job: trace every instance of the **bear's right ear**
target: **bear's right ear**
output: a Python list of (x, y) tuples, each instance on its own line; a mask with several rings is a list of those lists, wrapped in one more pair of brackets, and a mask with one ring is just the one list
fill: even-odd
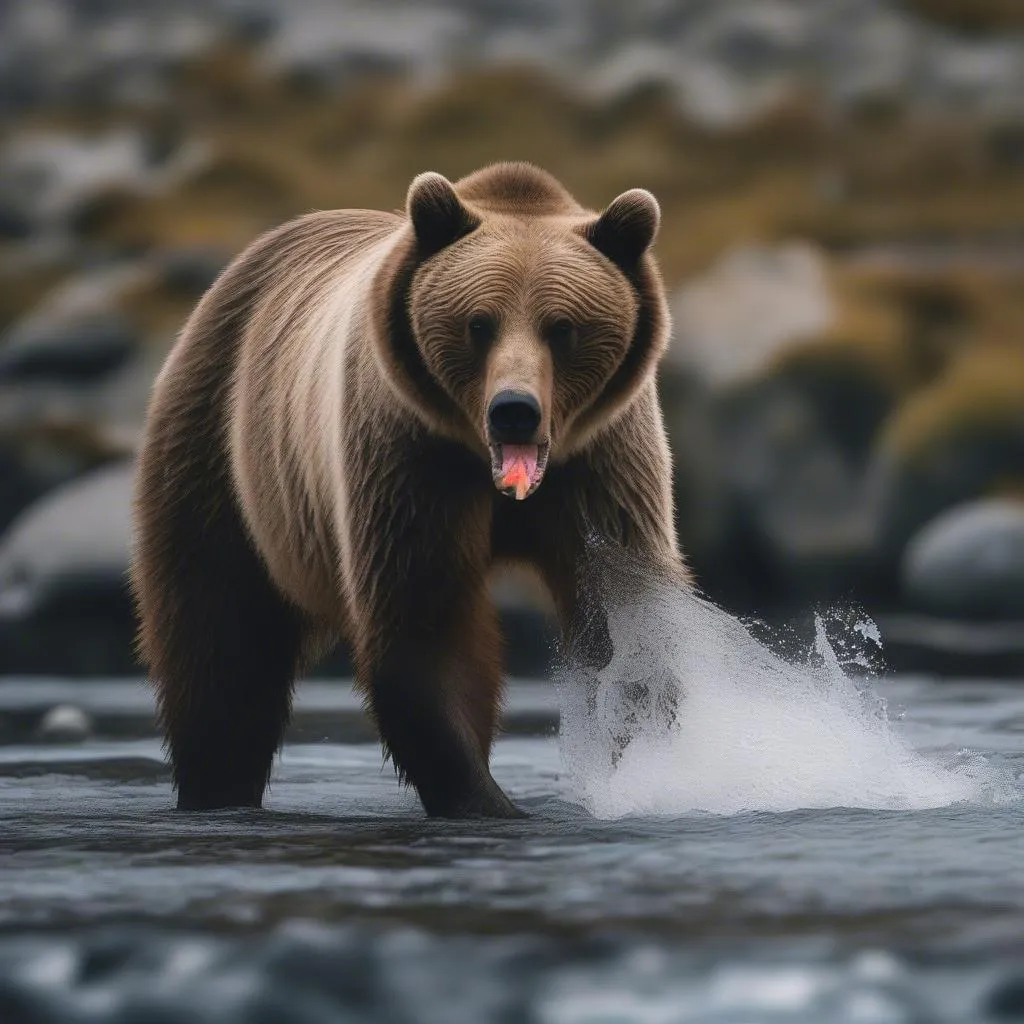
[(437, 172), (425, 172), (418, 175), (411, 184), (407, 196), (407, 211), (413, 226), (421, 256), (432, 255), (449, 245), (478, 226), (479, 220), (463, 205), (450, 181)]

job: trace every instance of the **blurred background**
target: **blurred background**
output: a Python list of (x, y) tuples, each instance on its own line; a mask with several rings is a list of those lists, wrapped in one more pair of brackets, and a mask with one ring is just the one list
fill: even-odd
[[(497, 158), (535, 160), (596, 209), (626, 187), (648, 187), (660, 198), (664, 217), (658, 248), (674, 317), (674, 340), (660, 382), (674, 454), (679, 536), (704, 593), (733, 612), (782, 623), (820, 608), (865, 609), (880, 622), (890, 665), (944, 671), (1024, 672), (1024, 4), (1014, 0), (435, 0), (419, 3), (244, 0), (0, 0), (0, 674), (138, 675), (124, 574), (128, 559), (130, 474), (152, 380), (190, 309), (230, 256), (262, 230), (315, 207), (399, 208), (411, 177), (428, 168), (455, 178)], [(497, 591), (510, 634), (513, 672), (543, 672), (551, 631), (531, 590), (505, 583)], [(340, 655), (324, 671), (345, 671)]]

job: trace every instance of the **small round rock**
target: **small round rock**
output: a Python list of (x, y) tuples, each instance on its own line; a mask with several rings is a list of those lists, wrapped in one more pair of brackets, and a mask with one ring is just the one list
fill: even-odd
[(1000, 1020), (1024, 1020), (1024, 977), (1012, 977), (999, 984), (988, 998), (986, 1008), (988, 1017)]
[(89, 715), (80, 708), (73, 705), (55, 705), (47, 711), (41, 720), (36, 731), (37, 738), (42, 742), (57, 743), (73, 743), (85, 741), (92, 733), (93, 723)]

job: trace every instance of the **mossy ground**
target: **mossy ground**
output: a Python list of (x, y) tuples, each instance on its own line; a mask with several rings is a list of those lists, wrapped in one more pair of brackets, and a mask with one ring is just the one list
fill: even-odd
[(904, 0), (906, 7), (914, 13), (954, 29), (973, 33), (992, 33), (1004, 31), (1024, 32), (1024, 7), (1019, 0)]
[(541, 72), (515, 66), (463, 72), (432, 88), (399, 77), (367, 80), (338, 91), (263, 72), (252, 54), (225, 47), (182, 67), (165, 108), (74, 111), (66, 108), (33, 118), (33, 125), (91, 131), (127, 124), (141, 128), (156, 148), (189, 138), (209, 146), (211, 161), (164, 195), (110, 195), (83, 218), (80, 230), (89, 242), (131, 248), (213, 241), (235, 248), (261, 229), (307, 209), (340, 206), (391, 208), (401, 205), (409, 180), (426, 167), (455, 178), (495, 159), (530, 159), (553, 171), (586, 203), (599, 207), (618, 191), (638, 184), (655, 190), (663, 206), (665, 226), (658, 246), (668, 282), (674, 285), (737, 242), (804, 237), (837, 249), (904, 240), (941, 240), (995, 236), (1024, 223), (1024, 179), (1012, 148), (1000, 143), (1008, 128), (947, 118), (928, 120), (894, 108), (866, 110), (841, 119), (830, 118), (809, 99), (791, 98), (750, 126), (722, 133), (687, 121), (664, 90), (647, 86), (608, 104), (593, 103)]
[[(622, 189), (642, 185), (657, 193), (664, 213), (658, 249), (667, 285), (673, 290), (735, 245), (804, 239), (818, 244), (829, 259), (838, 317), (825, 333), (791, 345), (766, 372), (800, 375), (823, 394), (843, 394), (860, 410), (855, 426), (836, 428), (863, 457), (878, 443), (904, 453), (923, 449), (955, 427), (985, 416), (1008, 424), (1024, 410), (1024, 271), (1020, 268), (1024, 219), (1024, 129), (1020, 125), (907, 112), (896, 102), (868, 105), (836, 117), (809, 96), (791, 96), (750, 125), (716, 132), (685, 118), (667, 91), (650, 85), (603, 104), (538, 71), (512, 66), (462, 70), (429, 87), (402, 76), (368, 77), (341, 88), (329, 88), (308, 77), (270, 74), (245, 48), (225, 45), (181, 66), (164, 102), (143, 107), (53, 108), (7, 131), (58, 128), (94, 134), (129, 125), (141, 130), (156, 160), (187, 142), (202, 144), (209, 158), (162, 193), (117, 187), (92, 197), (77, 213), (72, 226), (76, 246), (91, 258), (144, 253), (177, 246), (204, 246), (231, 253), (265, 229), (310, 209), (338, 207), (399, 208), (413, 175), (430, 168), (455, 178), (495, 159), (527, 159), (550, 169), (585, 203), (598, 209)], [(124, 308), (156, 345), (168, 344), (193, 301), (153, 286), (123, 296)], [(11, 261), (0, 275), (0, 327), (36, 303), (70, 266), (28, 273)], [(910, 0), (937, 18), (970, 21), (973, 29), (1017, 27), (1024, 11), (1018, 3)], [(942, 251), (975, 245), (1012, 253), (1006, 264), (966, 257), (945, 267), (857, 258), (870, 251), (912, 245)], [(1024, 468), (1000, 486), (1024, 487)]]

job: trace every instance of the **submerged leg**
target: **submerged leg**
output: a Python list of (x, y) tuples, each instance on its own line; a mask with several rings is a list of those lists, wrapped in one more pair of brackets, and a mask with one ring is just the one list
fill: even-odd
[(490, 492), (475, 463), (462, 464), (469, 458), (448, 446), (439, 452), (425, 452), (401, 465), (402, 494), (369, 489), (364, 502), (367, 514), (356, 524), (354, 582), (357, 630), (354, 638), (359, 682), (365, 691), (384, 746), (401, 778), (416, 788), (427, 814), (438, 817), (514, 817), (520, 814), (492, 778), (487, 762), (500, 711), (501, 681), (500, 635), (485, 582), (490, 563)]
[(188, 810), (259, 805), (290, 714), (291, 693), (303, 636), (300, 614), (277, 593), (250, 544), (230, 495), (204, 503), (195, 496), (166, 493), (166, 474), (143, 459), (140, 471), (139, 549), (132, 573), (141, 621), (141, 643), (157, 693), (158, 713), (168, 746), (179, 808)]

